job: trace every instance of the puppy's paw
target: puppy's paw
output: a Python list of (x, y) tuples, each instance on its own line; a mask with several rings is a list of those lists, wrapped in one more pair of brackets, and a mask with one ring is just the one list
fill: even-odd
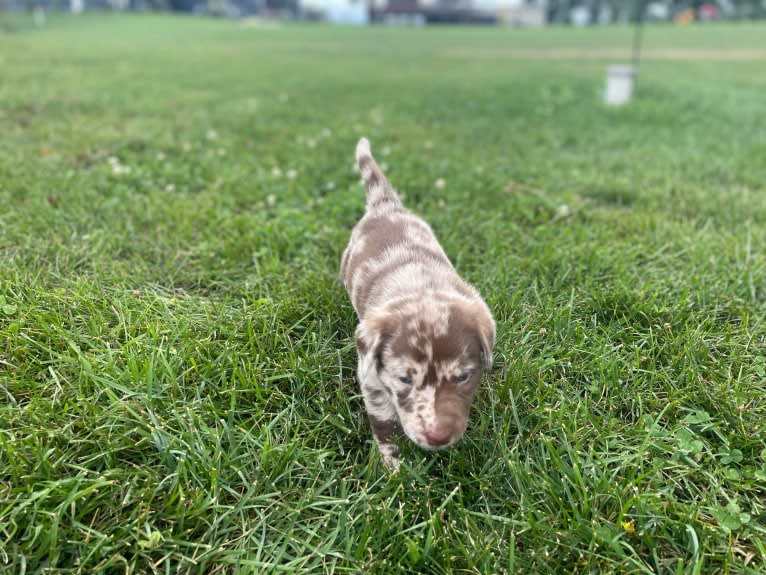
[(379, 443), (379, 450), (381, 454), (383, 465), (390, 474), (396, 474), (399, 470), (400, 466), (399, 451), (398, 446), (392, 443)]
[(390, 475), (393, 475), (397, 474), (400, 468), (400, 460), (398, 455), (389, 455), (383, 454), (383, 458), (382, 456), (384, 466)]

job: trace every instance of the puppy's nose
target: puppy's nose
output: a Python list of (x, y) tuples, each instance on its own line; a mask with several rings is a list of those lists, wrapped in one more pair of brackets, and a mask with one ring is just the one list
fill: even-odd
[(450, 442), (451, 435), (449, 431), (444, 429), (438, 428), (433, 428), (431, 429), (427, 429), (424, 434), (427, 441), (430, 445), (435, 446), (441, 446), (445, 445)]

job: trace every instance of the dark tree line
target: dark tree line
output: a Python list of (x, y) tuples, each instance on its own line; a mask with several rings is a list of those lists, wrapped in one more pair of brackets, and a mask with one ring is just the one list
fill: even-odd
[[(549, 0), (547, 6), (547, 21), (553, 23), (569, 23), (571, 10), (576, 7), (585, 7), (590, 15), (590, 22), (597, 22), (600, 14), (606, 11), (609, 15), (611, 22), (635, 22), (640, 15), (645, 13), (645, 7), (649, 4), (649, 0)], [(698, 10), (702, 5), (712, 3), (718, 5), (722, 10), (724, 17), (737, 19), (766, 18), (766, 0), (668, 0), (662, 3), (667, 5), (670, 18), (677, 14), (688, 9)]]

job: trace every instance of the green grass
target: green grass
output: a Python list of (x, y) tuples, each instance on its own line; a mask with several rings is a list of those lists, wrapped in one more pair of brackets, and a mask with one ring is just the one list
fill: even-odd
[[(598, 102), (608, 56), (546, 60), (528, 50), (630, 48), (630, 29), (562, 30), (261, 28), (187, 18), (86, 16), (80, 19), (52, 18), (44, 31), (22, 23), (0, 43), (0, 573), (764, 573), (766, 567), (766, 114), (765, 26), (650, 27), (636, 101), (625, 109), (607, 110)], [(354, 143), (366, 134), (411, 207), (429, 220), (464, 276), (480, 288), (499, 321), (495, 371), (486, 378), (466, 437), (456, 448), (435, 455), (404, 445), (402, 474), (386, 477), (371, 437), (355, 381), (354, 314), (337, 277), (338, 259), (364, 202), (352, 164)], [(743, 60), (663, 59), (659, 50), (750, 50)]]

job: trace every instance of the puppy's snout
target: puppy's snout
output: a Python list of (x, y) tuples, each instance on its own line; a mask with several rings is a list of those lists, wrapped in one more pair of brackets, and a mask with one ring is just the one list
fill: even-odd
[(435, 427), (425, 430), (424, 434), (426, 439), (430, 446), (437, 447), (446, 445), (450, 442), (451, 434), (448, 429)]

